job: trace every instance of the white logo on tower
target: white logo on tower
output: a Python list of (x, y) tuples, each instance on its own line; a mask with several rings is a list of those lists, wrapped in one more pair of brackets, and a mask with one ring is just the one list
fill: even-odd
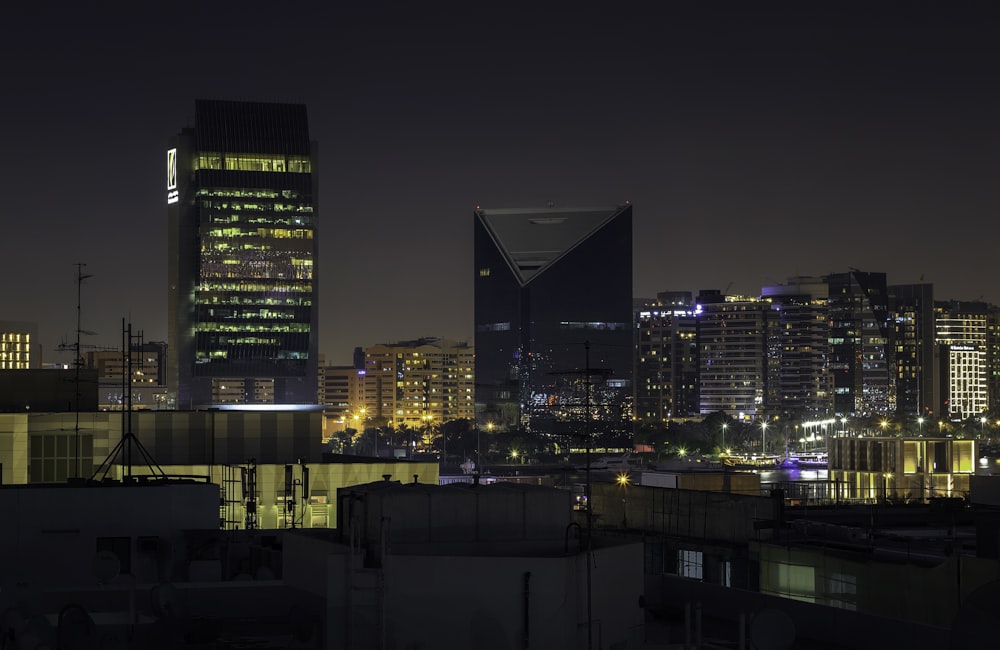
[(167, 151), (167, 204), (177, 203), (179, 196), (177, 186), (177, 151), (175, 147)]

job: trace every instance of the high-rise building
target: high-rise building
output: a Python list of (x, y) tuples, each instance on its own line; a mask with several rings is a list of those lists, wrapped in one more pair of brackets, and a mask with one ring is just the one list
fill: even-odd
[(574, 435), (631, 433), (630, 399), (633, 364), (632, 255), (632, 208), (629, 204), (614, 207), (574, 208), (476, 209), (474, 215), (476, 423), (503, 431), (514, 429), (541, 436), (557, 436), (565, 444), (571, 444)]
[(167, 379), (177, 409), (224, 404), (315, 404), (317, 399), (318, 351), (318, 145), (310, 139), (305, 105), (196, 100), (194, 124), (170, 139), (167, 157), (168, 251), (168, 346)]
[(405, 425), (409, 427), (436, 426), (450, 421), (474, 419), (474, 349), (468, 343), (428, 338), (389, 344), (379, 344), (365, 349), (365, 363), (363, 379), (364, 393), (363, 398), (366, 420), (394, 427)]
[(961, 420), (984, 417), (989, 409), (988, 389), (987, 334), (989, 308), (986, 303), (975, 301), (939, 301), (934, 304), (936, 340), (940, 350), (942, 395), (943, 401), (940, 408), (941, 416), (951, 420)]
[(636, 308), (634, 391), (633, 413), (637, 422), (663, 422), (675, 417), (689, 417), (698, 414), (698, 373), (697, 318), (699, 313), (693, 301), (691, 292), (659, 292), (655, 300), (641, 301)]
[(769, 302), (748, 296), (727, 296), (721, 301), (716, 295), (707, 300), (700, 294), (698, 300), (701, 311), (698, 321), (700, 413), (707, 414), (721, 411), (732, 417), (743, 419), (758, 419), (776, 413), (778, 341), (777, 336), (777, 314), (773, 312)]
[(893, 349), (890, 338), (891, 334), (886, 274), (852, 269), (848, 272), (831, 274), (825, 277), (829, 287), (829, 305), (831, 325), (831, 359), (830, 366), (834, 379), (834, 404), (835, 414), (842, 417), (885, 417), (896, 412), (896, 404)]
[(335, 432), (344, 430), (352, 425), (351, 420), (352, 416), (357, 416), (363, 408), (364, 370), (351, 365), (328, 365), (320, 363), (319, 378), (318, 401), (323, 407), (323, 440), (328, 440)]
[(897, 412), (903, 415), (917, 417), (934, 416), (940, 405), (939, 361), (936, 351), (933, 285), (929, 283), (889, 285), (890, 313), (893, 331), (892, 336), (895, 352), (895, 365)]
[(800, 276), (791, 278), (783, 284), (762, 287), (762, 298), (769, 301), (777, 321), (777, 390), (774, 404), (769, 404), (769, 410), (776, 410), (781, 417), (796, 420), (822, 420), (833, 414), (833, 379), (829, 370), (830, 348), (830, 324), (828, 308), (828, 286), (821, 278)]
[[(987, 380), (989, 409), (994, 417), (1000, 416), (1000, 307), (990, 304), (988, 308), (987, 321), (987, 361), (988, 373)], [(998, 426), (1000, 426), (1000, 420), (998, 420)]]

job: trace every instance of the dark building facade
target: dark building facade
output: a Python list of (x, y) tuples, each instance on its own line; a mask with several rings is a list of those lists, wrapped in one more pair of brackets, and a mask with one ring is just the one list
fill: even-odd
[(179, 409), (228, 404), (315, 404), (317, 399), (318, 353), (318, 145), (310, 140), (306, 109), (304, 105), (196, 100), (194, 125), (171, 138), (167, 154), (168, 252), (168, 348), (167, 379), (173, 405)]
[(927, 417), (933, 416), (940, 403), (939, 362), (936, 345), (933, 285), (928, 283), (889, 285), (890, 308), (895, 357), (897, 412), (906, 416)]
[[(477, 209), (474, 214), (475, 270), (475, 397), (477, 424), (507, 430), (518, 430), (572, 444), (574, 434), (619, 434), (631, 432), (631, 383), (633, 366), (632, 283), (632, 206), (593, 208)], [(590, 418), (584, 417), (589, 404)]]
[(890, 327), (888, 290), (885, 273), (852, 271), (832, 274), (826, 277), (829, 288), (829, 312), (831, 323), (831, 359), (830, 366), (834, 380), (834, 414), (841, 416), (885, 416), (896, 411), (896, 384), (893, 374), (895, 369)]
[(96, 410), (98, 402), (98, 377), (94, 370), (80, 368), (78, 369), (52, 369), (0, 370), (0, 412), (7, 413), (40, 412), (55, 412), (60, 413), (78, 411), (86, 412)]
[(829, 367), (830, 353), (830, 322), (828, 310), (828, 285), (820, 278), (799, 276), (791, 278), (784, 284), (762, 287), (762, 298), (771, 303), (771, 309), (777, 320), (777, 385), (778, 389), (768, 410), (786, 419), (801, 420), (819, 420), (832, 416), (834, 393)]
[(663, 422), (675, 417), (690, 417), (698, 414), (698, 373), (697, 310), (690, 292), (659, 292), (655, 300), (643, 301), (636, 305), (635, 322), (634, 415), (636, 422)]

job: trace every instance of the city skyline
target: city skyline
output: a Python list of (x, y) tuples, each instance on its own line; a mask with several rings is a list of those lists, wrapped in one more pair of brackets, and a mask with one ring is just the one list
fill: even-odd
[(989, 7), (910, 8), (833, 5), (746, 7), (737, 3), (661, 8), (658, 16), (636, 9), (560, 12), (550, 9), (372, 6), (300, 10), (288, 29), (274, 27), (273, 6), (250, 2), (232, 14), (226, 5), (87, 9), (67, 3), (55, 13), (40, 5), (16, 7), (3, 47), (11, 100), (0, 109), (9, 129), (4, 163), (6, 249), (0, 267), (7, 280), (4, 319), (37, 322), (45, 361), (71, 361), (56, 346), (74, 341), (77, 313), (77, 263), (86, 263), (81, 305), (82, 345), (120, 346), (123, 317), (148, 340), (167, 340), (164, 140), (191, 120), (195, 97), (304, 103), (322, 152), (320, 351), (330, 363), (349, 363), (353, 348), (427, 336), (473, 341), (473, 215), (474, 209), (622, 204), (634, 205), (634, 294), (714, 288), (755, 295), (762, 286), (800, 275), (824, 275), (854, 268), (887, 273), (891, 284), (933, 282), (937, 299), (1000, 301), (992, 263), (996, 126), (1000, 92), (988, 82), (1000, 58), (993, 33), (997, 23)]

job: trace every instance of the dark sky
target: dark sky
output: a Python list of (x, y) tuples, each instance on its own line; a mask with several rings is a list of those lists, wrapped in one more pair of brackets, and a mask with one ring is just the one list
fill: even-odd
[(166, 139), (192, 120), (195, 97), (307, 103), (311, 130), (321, 149), (321, 350), (331, 362), (347, 362), (354, 347), (431, 335), (472, 341), (472, 212), (474, 208), (610, 205), (633, 202), (635, 294), (713, 288), (757, 294), (762, 284), (856, 268), (888, 273), (889, 283), (934, 282), (936, 298), (1000, 302), (997, 266), (1000, 153), (1000, 22), (990, 2), (775, 2), (548, 3), (545, 9), (517, 3), (478, 3), (200, 2), (106, 4), (30, 2), (6, 8), (0, 29), (3, 137), (1, 162), (3, 319), (38, 322), (46, 361), (72, 361), (56, 347), (75, 340), (77, 305), (76, 262), (86, 263), (82, 303), (83, 345), (120, 346), (123, 318), (147, 340), (166, 340)]

